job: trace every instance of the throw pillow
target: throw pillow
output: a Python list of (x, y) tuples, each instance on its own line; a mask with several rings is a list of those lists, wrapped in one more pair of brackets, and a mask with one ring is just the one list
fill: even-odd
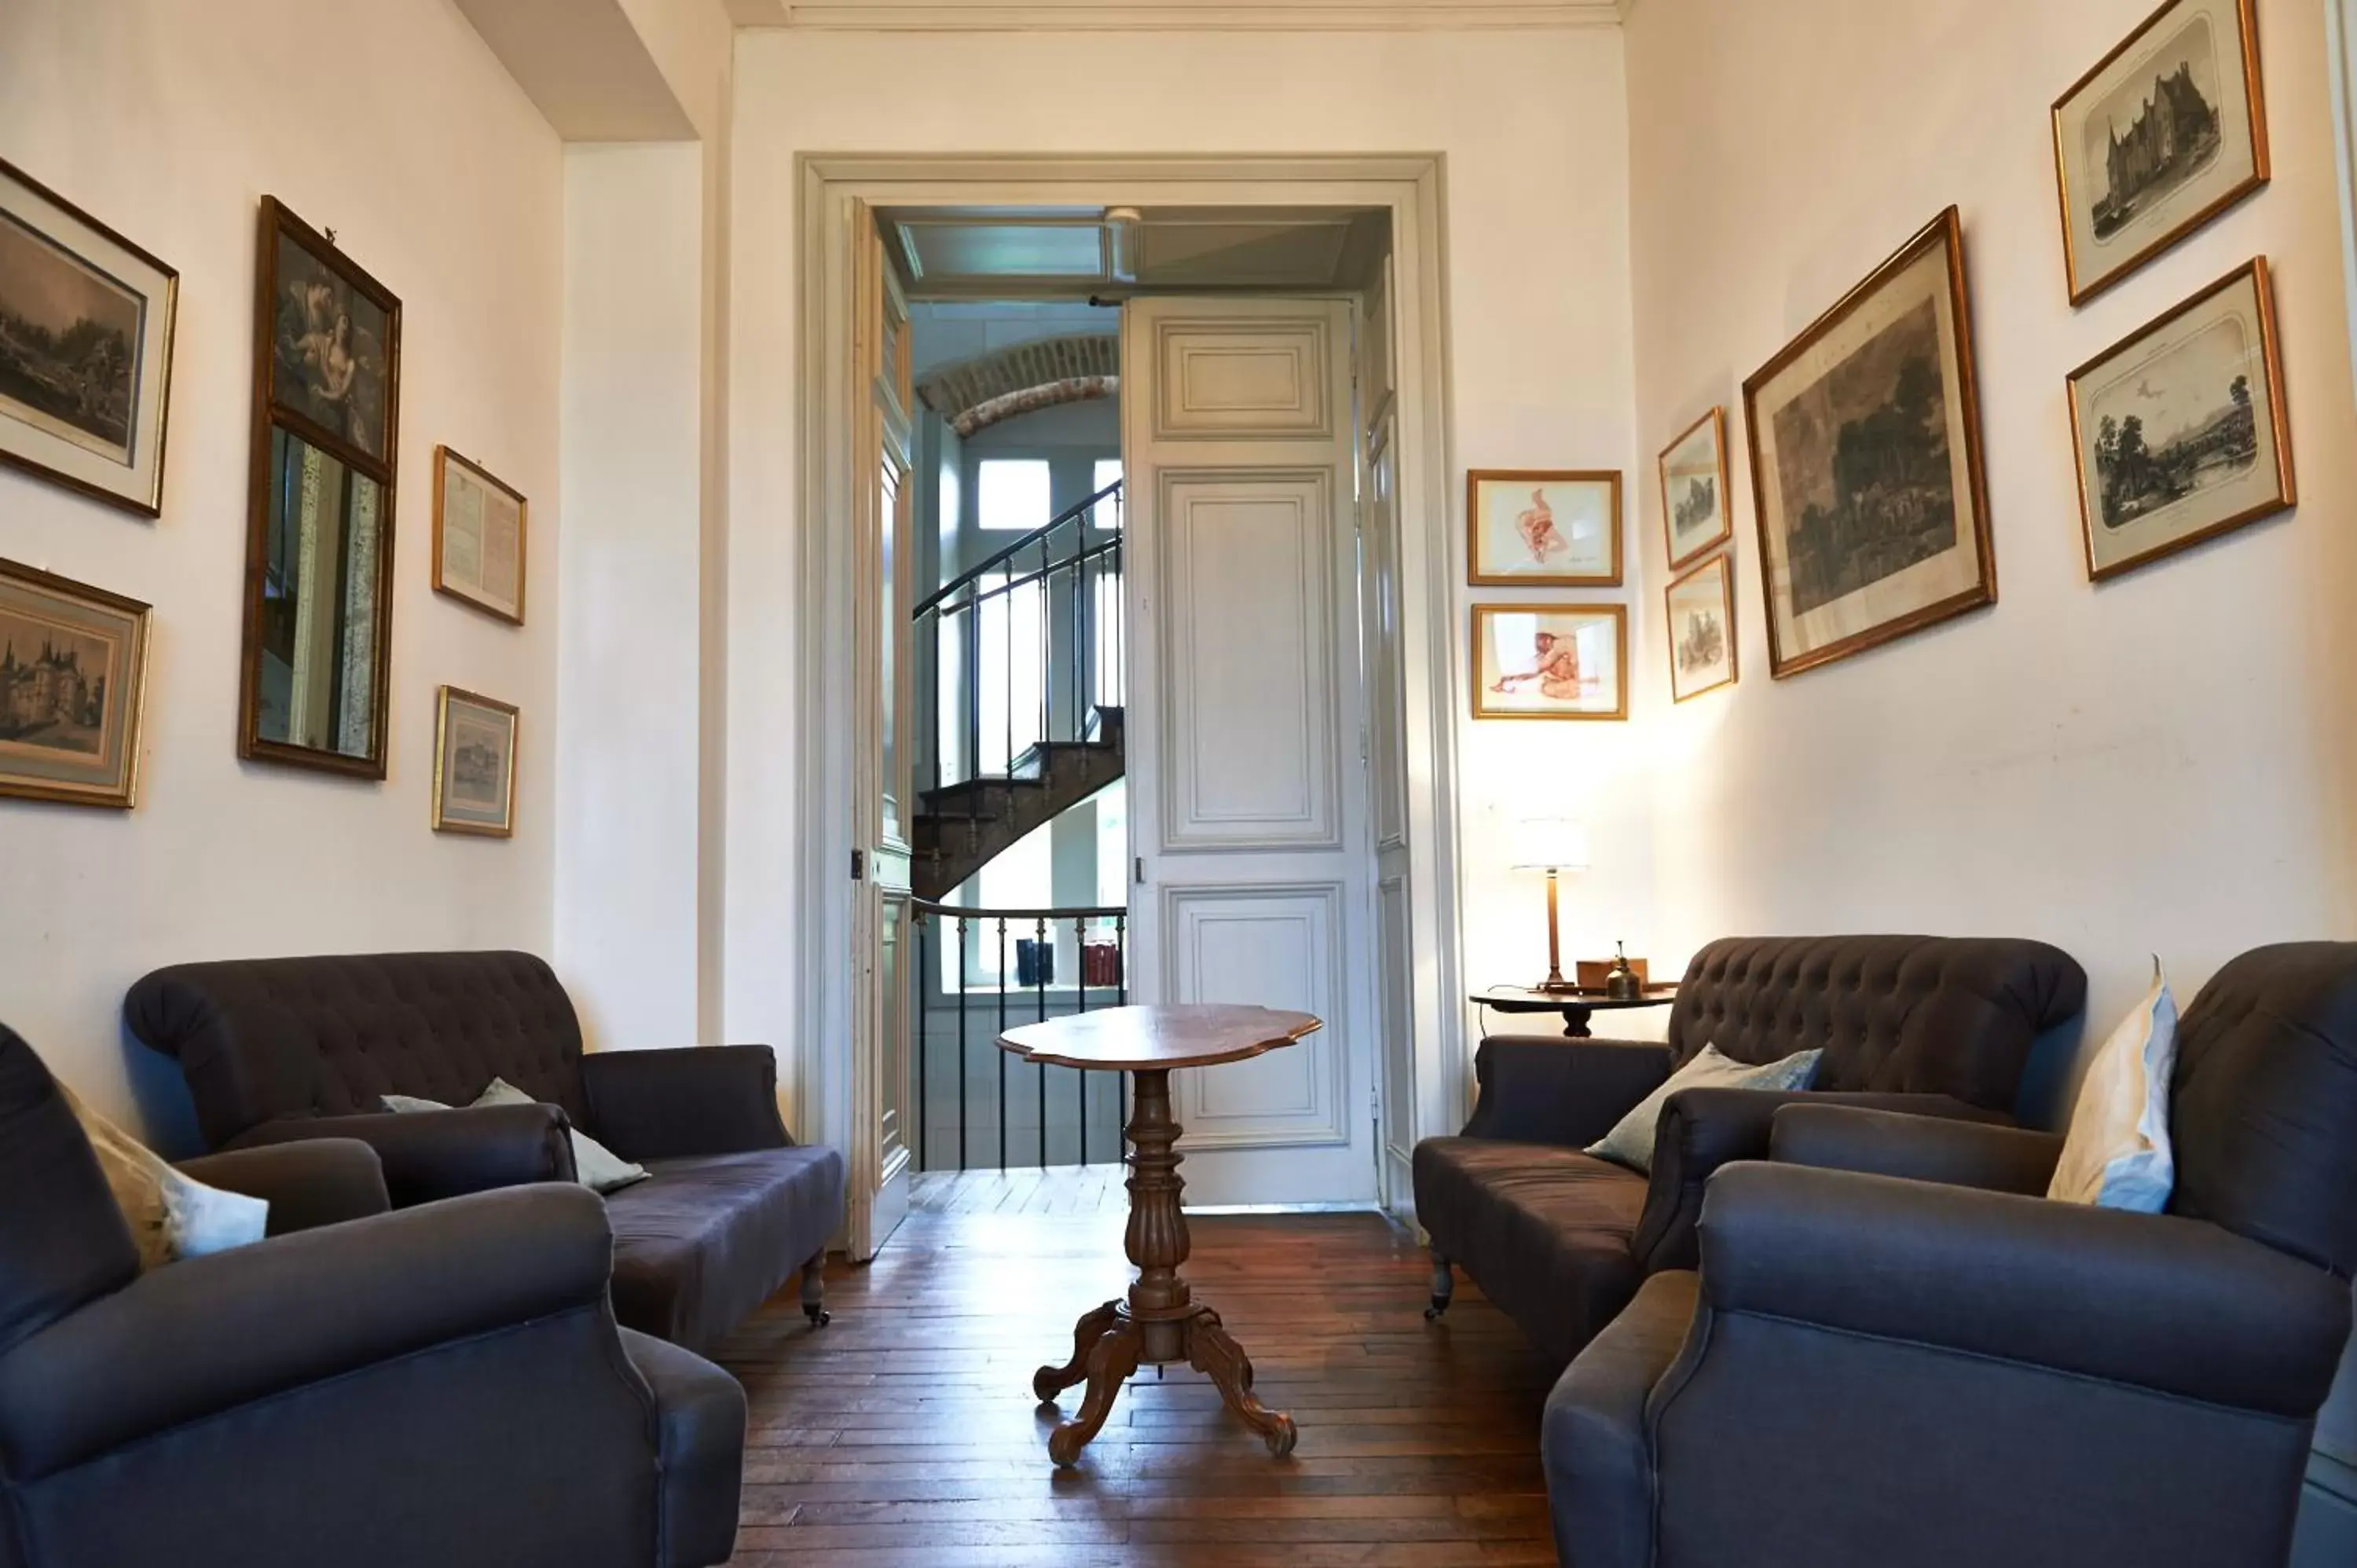
[(1809, 1049), (1765, 1065), (1746, 1064), (1725, 1055), (1713, 1043), (1709, 1045), (1631, 1110), (1606, 1135), (1583, 1152), (1650, 1176), (1658, 1122), (1670, 1096), (1690, 1088), (1728, 1088), (1767, 1090), (1805, 1090), (1813, 1080), (1823, 1052)]
[(2163, 1210), (2173, 1188), (2173, 1155), (2168, 1130), (2169, 1096), (2176, 1047), (2177, 1009), (2157, 959), (2153, 985), (2090, 1059), (2048, 1193), (2050, 1199), (2149, 1213)]
[[(579, 1183), (603, 1195), (648, 1178), (650, 1173), (642, 1165), (624, 1160), (577, 1129), (568, 1129)], [(469, 1107), (539, 1103), (533, 1097), (497, 1077)], [(443, 1103), (421, 1098), (388, 1094), (380, 1096), (381, 1102), (388, 1112), (402, 1112), (452, 1109)]]
[(59, 1086), (97, 1153), (102, 1172), (137, 1245), (143, 1272), (179, 1260), (225, 1251), (262, 1240), (266, 1232), (268, 1201), (213, 1187), (181, 1174), (135, 1139), (91, 1110), (62, 1085)]

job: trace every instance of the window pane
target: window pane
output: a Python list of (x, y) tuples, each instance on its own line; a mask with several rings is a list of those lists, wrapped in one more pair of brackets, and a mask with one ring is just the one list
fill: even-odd
[(1041, 738), (1042, 690), (1045, 674), (1043, 584), (1037, 579), (999, 593), (1010, 579), (1004, 574), (986, 574), (980, 581), (981, 591), (991, 596), (980, 603), (979, 726), (976, 774), (1006, 775), (1011, 762)]
[[(1100, 492), (1124, 478), (1124, 467), (1121, 458), (1098, 459), (1094, 465), (1091, 493)], [(1101, 502), (1092, 509), (1092, 525), (1102, 529), (1116, 529), (1121, 526), (1122, 515), (1121, 498)]]
[(1129, 857), (1126, 827), (1126, 791), (1125, 779), (1115, 781), (1096, 797), (1096, 860), (1097, 904), (1103, 908), (1127, 908)]
[(986, 531), (1028, 532), (1042, 527), (1052, 519), (1050, 464), (1043, 459), (985, 459), (980, 464), (977, 498), (979, 527)]

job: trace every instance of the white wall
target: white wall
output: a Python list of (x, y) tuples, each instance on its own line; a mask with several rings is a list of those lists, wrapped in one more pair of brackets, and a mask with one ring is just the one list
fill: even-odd
[[(1453, 491), (1465, 467), (1632, 467), (1625, 113), (1618, 35), (1595, 31), (1513, 34), (888, 36), (773, 32), (740, 34), (737, 68), (730, 578), (730, 843), (733, 864), (763, 870), (729, 880), (727, 1026), (734, 1035), (788, 1038), (795, 1016), (795, 845), (801, 743), (791, 671), (800, 627), (789, 612), (827, 587), (799, 583), (796, 367), (796, 154), (809, 152), (1441, 152), (1445, 155)], [(1468, 978), (1482, 984), (1544, 966), (1538, 885), (1507, 874), (1491, 824), (1528, 799), (1566, 802), (1595, 822), (1602, 865), (1569, 905), (1589, 947), (1624, 931), (1640, 952), (1649, 934), (1644, 874), (1650, 855), (1624, 735), (1596, 725), (1466, 725)]]
[[(132, 1112), (131, 1070), (168, 1090), (178, 1078), (119, 1031), (121, 993), (147, 968), (179, 960), (326, 950), (549, 945), (558, 502), (557, 423), (561, 177), (557, 139), (452, 6), (432, 0), (11, 0), (0, 8), (0, 154), (179, 269), (181, 290), (163, 517), (148, 523), (12, 472), (0, 472), (0, 554), (153, 602), (156, 608), (140, 805), (129, 815), (0, 800), (0, 859), (9, 865), (11, 895), (0, 909), (0, 1015), (32, 1040), (60, 1076), (105, 1111)], [(389, 781), (369, 785), (236, 759), (235, 732), (248, 473), (257, 204), (266, 192), (323, 227), (404, 302)], [(432, 451), (440, 441), (474, 456), (532, 499), (530, 627), (516, 630), (431, 593), (429, 584)], [(429, 832), (435, 686), (447, 681), (520, 703), (522, 713), (517, 837), (505, 843)], [(159, 1132), (173, 1133), (172, 1096), (158, 1090)]]
[[(2320, 7), (2261, 0), (2260, 30), (2276, 166), (2274, 185), (2082, 311), (2066, 299), (2049, 105), (2149, 12), (2147, 0), (1990, 0), (1980, 5), (1796, 0), (1777, 6), (1645, 0), (1629, 27), (1639, 423), (1650, 454), (1715, 401), (1739, 413), (1741, 381), (1937, 211), (1961, 203), (1973, 301), (2000, 602), (1994, 609), (1782, 683), (1769, 681), (1742, 421), (1732, 422), (1742, 685), (1670, 712), (1659, 722), (1657, 848), (1665, 945), (1683, 951), (1720, 932), (1867, 929), (2022, 934), (2053, 940), (2087, 966), (2099, 1025), (2123, 1014), (2160, 954), (2185, 1000), (2223, 961), (2256, 943), (2352, 934), (2351, 750), (2357, 735), (2357, 624), (2348, 614), (2357, 467)], [(2064, 381), (2070, 370), (2256, 252), (2275, 265), (2300, 509), (2097, 589), (2083, 567)], [(1649, 593), (1663, 583), (1657, 489), (1648, 473), (1643, 537)], [(1648, 708), (1665, 713), (1666, 650), (1648, 644)]]

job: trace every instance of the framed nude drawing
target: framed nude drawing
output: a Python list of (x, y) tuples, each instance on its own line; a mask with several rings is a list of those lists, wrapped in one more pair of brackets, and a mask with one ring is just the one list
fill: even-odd
[(509, 838), (513, 833), (518, 718), (516, 706), (445, 684), (437, 692), (432, 826), (436, 832)]
[(1668, 564), (1674, 574), (1732, 537), (1723, 408), (1715, 407), (1660, 454), (1659, 466)]
[(1469, 574), (1475, 586), (1618, 586), (1621, 581), (1621, 475), (1615, 471), (1473, 470), (1468, 479)]
[(2270, 168), (2254, 0), (2169, 0), (2055, 102), (2052, 118), (2070, 294), (2081, 305), (2269, 181)]
[(1472, 614), (1475, 719), (1620, 720), (1628, 717), (1626, 608), (1616, 605), (1567, 605), (1513, 604), (1475, 606)]
[(528, 504), (522, 494), (445, 445), (436, 447), (433, 550), (433, 585), (436, 590), (517, 626), (524, 623), (525, 560)]
[(2142, 328), (2072, 374), (2070, 387), (2084, 543), (2090, 578), (2100, 581), (2292, 507), (2297, 494), (2267, 264), (2258, 257)]
[(176, 271), (5, 162), (0, 160), (0, 460), (94, 499), (151, 518), (160, 514), (172, 346), (178, 283)]
[(1744, 384), (1771, 677), (1781, 678), (1864, 651), (1995, 600), (1996, 581), (1986, 506), (1961, 222), (1951, 207)]

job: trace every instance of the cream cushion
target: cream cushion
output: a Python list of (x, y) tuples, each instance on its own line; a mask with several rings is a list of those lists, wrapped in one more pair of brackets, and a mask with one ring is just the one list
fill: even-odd
[[(650, 1173), (641, 1165), (622, 1159), (577, 1129), (569, 1129), (578, 1182), (603, 1195), (647, 1178)], [(497, 1078), (471, 1103), (470, 1108), (502, 1105), (539, 1103), (531, 1095)], [(379, 1097), (386, 1111), (403, 1112), (452, 1109), (441, 1102), (416, 1097), (386, 1094)]]
[(2168, 1129), (2169, 1094), (2176, 1049), (2177, 1008), (2158, 961), (2152, 986), (2090, 1059), (2047, 1196), (2051, 1199), (2153, 1214), (2164, 1209), (2173, 1188), (2173, 1157)]
[(143, 1272), (179, 1260), (229, 1250), (262, 1240), (266, 1232), (267, 1201), (212, 1187), (180, 1173), (136, 1140), (91, 1110), (61, 1084), (60, 1088), (97, 1154), (105, 1178), (136, 1242)]

